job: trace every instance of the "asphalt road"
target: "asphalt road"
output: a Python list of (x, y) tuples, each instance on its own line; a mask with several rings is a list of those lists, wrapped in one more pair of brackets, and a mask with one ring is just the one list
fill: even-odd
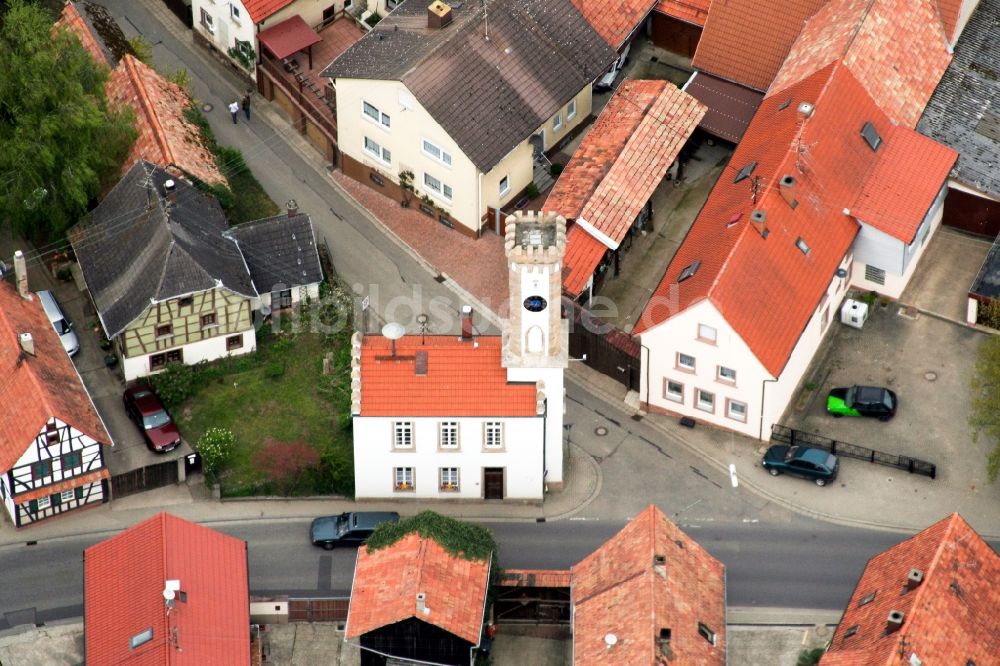
[[(791, 524), (777, 526), (754, 522), (684, 524), (680, 526), (727, 566), (727, 605), (835, 610), (843, 609), (868, 558), (905, 538), (898, 534), (831, 526), (804, 519)], [(350, 592), (356, 551), (349, 549), (328, 552), (314, 547), (307, 541), (307, 521), (233, 522), (211, 526), (248, 542), (251, 595), (276, 595), (341, 596)], [(37, 623), (82, 616), (82, 549), (108, 536), (100, 536), (58, 539), (31, 546), (11, 546), (0, 549), (0, 569), (4, 573), (0, 592), (0, 631), (15, 623), (11, 614), (35, 608)], [(551, 523), (485, 523), (494, 532), (500, 545), (500, 564), (505, 567), (566, 568), (579, 561), (621, 528), (624, 522), (567, 520)]]

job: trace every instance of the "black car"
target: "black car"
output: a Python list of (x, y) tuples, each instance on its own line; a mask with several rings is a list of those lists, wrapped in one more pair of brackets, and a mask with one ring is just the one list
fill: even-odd
[(348, 545), (357, 546), (364, 542), (373, 532), (377, 525), (384, 522), (398, 522), (399, 514), (395, 512), (351, 512), (333, 516), (320, 517), (313, 520), (310, 529), (310, 535), (312, 543), (325, 549), (330, 550), (339, 545)]
[(867, 386), (853, 386), (846, 388), (835, 388), (830, 391), (827, 402), (827, 412), (837, 418), (844, 416), (864, 416), (877, 418), (881, 421), (887, 421), (894, 416), (898, 407), (898, 400), (896, 394), (887, 388)]
[(763, 457), (762, 465), (772, 476), (787, 473), (813, 480), (818, 486), (823, 486), (836, 479), (839, 469), (839, 462), (836, 456), (822, 449), (802, 446), (774, 445), (769, 448)]

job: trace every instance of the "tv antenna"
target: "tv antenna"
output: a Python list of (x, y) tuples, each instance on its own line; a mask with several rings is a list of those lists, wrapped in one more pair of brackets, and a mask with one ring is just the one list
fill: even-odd
[(421, 335), (421, 345), (425, 345), (425, 337), (429, 327), (428, 323), (429, 319), (428, 315), (421, 313), (416, 316), (416, 321), (420, 329)]

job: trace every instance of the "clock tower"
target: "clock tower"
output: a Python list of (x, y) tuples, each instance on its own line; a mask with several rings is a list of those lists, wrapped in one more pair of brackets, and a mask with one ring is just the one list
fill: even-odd
[(561, 316), (562, 266), (566, 245), (566, 219), (553, 212), (518, 212), (507, 218), (505, 241), (509, 289), (509, 316), (503, 326), (502, 363), (507, 370), (508, 382), (535, 382), (545, 399), (539, 401), (539, 413), (545, 415), (545, 482), (548, 489), (560, 489), (563, 478), (563, 459), (564, 371), (568, 364), (568, 322)]

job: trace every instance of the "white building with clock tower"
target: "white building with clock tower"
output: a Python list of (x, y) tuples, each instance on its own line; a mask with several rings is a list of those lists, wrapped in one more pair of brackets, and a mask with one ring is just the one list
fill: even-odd
[(403, 335), (401, 326), (387, 325), (382, 334), (353, 336), (352, 405), (354, 436), (355, 494), (358, 499), (392, 498), (490, 500), (541, 500), (546, 490), (559, 490), (563, 483), (564, 441), (564, 373), (568, 360), (568, 323), (561, 315), (561, 273), (566, 241), (565, 219), (553, 213), (520, 213), (508, 219), (505, 238), (511, 315), (504, 322), (501, 336), (476, 336), (470, 308), (464, 308), (460, 335)]

